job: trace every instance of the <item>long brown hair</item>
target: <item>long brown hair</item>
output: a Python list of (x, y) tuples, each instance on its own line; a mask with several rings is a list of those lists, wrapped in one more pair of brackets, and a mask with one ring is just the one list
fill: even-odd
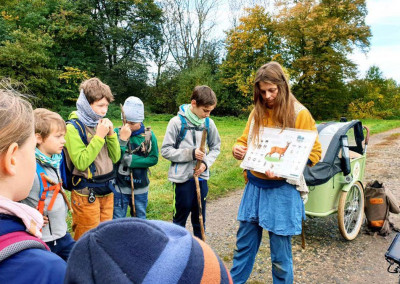
[(272, 118), (275, 122), (277, 127), (284, 129), (287, 127), (295, 127), (295, 118), (294, 103), (296, 100), (290, 90), (290, 87), (287, 79), (280, 64), (276, 62), (270, 62), (260, 67), (256, 74), (254, 85), (254, 92), (253, 101), (255, 106), (253, 112), (254, 124), (252, 136), (257, 142), (259, 130), (263, 123), (263, 121), (266, 117), (266, 105), (262, 97), (259, 83), (261, 82), (278, 85), (278, 93), (274, 101), (273, 109), (274, 109)]

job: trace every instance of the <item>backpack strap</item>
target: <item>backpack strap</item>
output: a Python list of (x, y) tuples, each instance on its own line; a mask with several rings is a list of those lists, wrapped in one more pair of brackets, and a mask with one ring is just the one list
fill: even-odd
[[(207, 132), (207, 145), (209, 145), (209, 129), (210, 121), (209, 117), (206, 117), (205, 119), (204, 126), (203, 128), (199, 127), (189, 127), (187, 123), (186, 119), (183, 115), (179, 114), (178, 115), (181, 121), (181, 128), (175, 144), (173, 148), (178, 149), (181, 143), (184, 139), (187, 133), (187, 130), (197, 130), (201, 131), (205, 128)], [(196, 140), (194, 132), (193, 133), (193, 140), (195, 144), (196, 142)]]
[(60, 192), (61, 188), (61, 183), (58, 183), (49, 185), (49, 181), (45, 178), (46, 174), (46, 173), (40, 162), (37, 161), (37, 165), (36, 170), (38, 177), (40, 186), (39, 197), (39, 201), (37, 207), (37, 209), (43, 216), (45, 204), (45, 201), (50, 191), (54, 191), (53, 195), (47, 208), (48, 211), (51, 211), (56, 199), (58, 193)]
[(21, 251), (32, 248), (36, 248), (45, 250), (50, 251), (49, 247), (43, 241), (38, 238), (33, 236), (26, 232), (22, 231), (17, 231), (0, 236), (0, 262), (10, 257), (15, 254), (19, 253)]
[(145, 141), (146, 153), (148, 154), (150, 153), (152, 149), (152, 145), (151, 140), (152, 136), (151, 127), (146, 127), (145, 134)]

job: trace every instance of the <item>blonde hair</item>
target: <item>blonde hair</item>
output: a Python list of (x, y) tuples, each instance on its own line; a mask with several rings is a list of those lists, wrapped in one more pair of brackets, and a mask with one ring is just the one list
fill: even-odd
[(106, 98), (109, 103), (111, 103), (114, 99), (114, 97), (109, 86), (103, 83), (97, 78), (92, 78), (82, 82), (79, 89), (83, 91), (89, 103), (90, 104), (91, 104), (104, 98)]
[(12, 143), (16, 142), (21, 147), (33, 133), (33, 113), (31, 104), (23, 98), (25, 97), (15, 91), (0, 89), (0, 154), (4, 153)]
[(66, 125), (64, 121), (60, 115), (47, 109), (42, 108), (38, 108), (34, 110), (35, 132), (35, 133), (40, 134), (43, 140), (47, 138), (53, 130), (63, 131), (66, 132)]
[(259, 84), (261, 82), (277, 85), (278, 93), (274, 101), (273, 109), (274, 109), (272, 120), (281, 128), (284, 129), (287, 127), (295, 127), (295, 117), (294, 102), (297, 101), (291, 92), (288, 81), (280, 64), (276, 62), (269, 62), (261, 67), (257, 72), (255, 77), (253, 101), (255, 106), (253, 112), (254, 124), (252, 136), (257, 140), (260, 127), (261, 127), (266, 115), (266, 106), (263, 100)]

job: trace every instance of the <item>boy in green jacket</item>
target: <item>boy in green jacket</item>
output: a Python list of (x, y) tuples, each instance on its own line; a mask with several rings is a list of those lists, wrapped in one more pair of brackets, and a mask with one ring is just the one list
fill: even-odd
[[(82, 234), (91, 229), (96, 227), (102, 222), (112, 219), (114, 197), (112, 192), (116, 190), (113, 186), (115, 176), (112, 165), (120, 159), (120, 150), (117, 136), (114, 131), (112, 122), (108, 119), (104, 118), (108, 110), (108, 105), (113, 100), (113, 96), (109, 87), (96, 78), (92, 78), (83, 82), (80, 87), (80, 94), (76, 104), (77, 106), (77, 111), (72, 112), (69, 117), (70, 121), (67, 124), (65, 151), (68, 164), (73, 176), (72, 183), (74, 187), (71, 193), (71, 200), (73, 211), (72, 215), (73, 219), (72, 229), (74, 232), (74, 239), (78, 240)], [(79, 132), (86, 134), (87, 141), (83, 141)]]
[(126, 117), (126, 124), (120, 128), (114, 129), (119, 138), (122, 158), (120, 162), (116, 165), (117, 171), (117, 191), (119, 190), (121, 194), (115, 194), (114, 199), (114, 208), (113, 219), (122, 218), (126, 217), (128, 206), (129, 204), (131, 216), (134, 216), (132, 204), (131, 172), (133, 177), (134, 191), (134, 200), (136, 217), (146, 219), (146, 210), (148, 202), (148, 193), (149, 187), (148, 168), (157, 164), (158, 160), (158, 149), (157, 140), (153, 132), (148, 128), (146, 129), (143, 123), (144, 117), (144, 109), (143, 102), (137, 97), (131, 96), (124, 102), (123, 110)]

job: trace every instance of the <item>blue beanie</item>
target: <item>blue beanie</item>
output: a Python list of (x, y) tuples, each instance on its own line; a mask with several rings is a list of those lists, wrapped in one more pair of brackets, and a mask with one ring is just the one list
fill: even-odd
[(131, 96), (126, 99), (124, 103), (123, 108), (127, 121), (132, 122), (143, 122), (144, 118), (144, 107), (143, 102), (137, 97)]
[(206, 243), (194, 237), (184, 228), (168, 222), (135, 218), (123, 218), (102, 223), (96, 228), (86, 233), (75, 245), (68, 260), (65, 283), (166, 283), (232, 283), (232, 280), (225, 266), (220, 259)]

